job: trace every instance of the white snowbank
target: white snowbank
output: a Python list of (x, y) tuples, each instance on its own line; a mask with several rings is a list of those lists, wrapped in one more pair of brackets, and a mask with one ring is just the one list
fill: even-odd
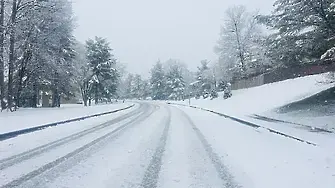
[(119, 109), (124, 108), (131, 105), (131, 103), (115, 103), (117, 104), (96, 105), (98, 106), (85, 107), (82, 105), (64, 105), (60, 108), (48, 108), (26, 109), (21, 109), (16, 112), (0, 112), (0, 134), (17, 130), (38, 126), (45, 124), (50, 123), (86, 116), (115, 110)]
[(316, 147), (265, 131), (252, 128), (215, 115), (209, 115), (199, 110), (189, 108), (179, 107), (191, 117), (195, 124), (207, 139), (212, 148), (221, 158), (221, 159), (229, 168), (236, 180), (242, 187), (255, 188), (314, 188), (318, 187), (327, 188), (331, 188), (335, 187), (335, 153), (333, 147), (335, 143), (333, 138), (331, 148)]
[[(321, 74), (282, 81), (257, 87), (233, 91), (233, 97), (226, 100), (224, 100), (222, 96), (213, 100), (207, 99), (191, 100), (191, 105), (211, 110), (239, 118), (269, 128), (286, 133), (293, 136), (315, 143), (320, 146), (328, 148), (333, 144), (334, 136), (333, 134), (319, 134), (306, 129), (307, 128), (299, 125), (258, 120), (250, 117), (250, 115), (257, 114), (268, 116), (274, 118), (278, 118), (279, 120), (290, 121), (294, 123), (299, 123), (313, 127), (326, 128), (334, 131), (335, 116), (321, 117), (303, 117), (299, 116), (291, 117), (287, 115), (275, 116), (275, 114), (272, 110), (287, 104), (309, 97), (329, 88), (334, 87), (334, 83), (326, 83), (326, 74)], [(188, 101), (182, 102), (173, 102), (188, 105)]]
[[(224, 100), (222, 96), (218, 98), (213, 100), (207, 99), (206, 100), (200, 99), (199, 100), (193, 99), (191, 101), (191, 105), (199, 106), (205, 108), (224, 113), (231, 115), (240, 115), (257, 114), (265, 112), (284, 105), (292, 102), (306, 98), (315, 94), (319, 92), (330, 88), (334, 86), (334, 83), (324, 83), (326, 79), (324, 73), (319, 75), (315, 75), (297, 78), (295, 79), (291, 79), (275, 83), (268, 84), (257, 87), (251, 88), (232, 91), (233, 93), (233, 97), (226, 100)], [(188, 101), (178, 103), (188, 104)]]

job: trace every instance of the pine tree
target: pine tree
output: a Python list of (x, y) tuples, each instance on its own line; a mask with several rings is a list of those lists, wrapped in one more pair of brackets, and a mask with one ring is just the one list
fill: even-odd
[(168, 99), (173, 100), (183, 100), (185, 96), (185, 82), (182, 73), (181, 68), (176, 65), (174, 66), (173, 66), (167, 75), (167, 87), (166, 91), (168, 96)]
[(259, 16), (259, 20), (264, 24), (275, 31), (275, 33), (271, 35), (268, 42), (269, 50), (268, 55), (273, 59), (282, 65), (289, 66), (318, 61), (323, 54), (327, 53), (328, 50), (335, 46), (335, 10), (332, 1), (326, 0), (277, 0), (274, 5), (275, 9), (271, 15), (265, 16)]
[(154, 66), (151, 71), (151, 76), (150, 80), (151, 88), (151, 95), (153, 100), (165, 100), (167, 96), (166, 95), (165, 91), (166, 87), (166, 81), (165, 74), (164, 72), (162, 63), (158, 62), (154, 65)]
[(201, 65), (202, 66), (198, 67), (197, 76), (197, 86), (198, 90), (196, 94), (197, 99), (198, 98), (201, 96), (203, 96), (203, 98), (207, 98), (210, 94), (210, 92), (213, 86), (212, 78), (213, 75), (211, 69), (210, 71), (209, 63), (207, 60), (203, 60), (202, 62), (201, 60)]
[(92, 80), (91, 78), (92, 88), (91, 95), (93, 95), (96, 104), (104, 98), (108, 100), (112, 95), (116, 93), (116, 89), (118, 80), (118, 75), (117, 71), (114, 66), (116, 62), (111, 53), (112, 49), (109, 46), (109, 44), (106, 39), (96, 37), (94, 40), (90, 39), (86, 42), (87, 54), (87, 59), (92, 70)]

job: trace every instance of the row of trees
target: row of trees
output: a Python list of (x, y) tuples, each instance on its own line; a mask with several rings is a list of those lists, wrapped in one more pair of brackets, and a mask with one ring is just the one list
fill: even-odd
[(0, 0), (0, 97), (1, 109), (7, 109), (14, 110), (18, 107), (37, 107), (41, 94), (51, 95), (51, 106), (54, 107), (60, 106), (61, 98), (66, 98), (75, 97), (79, 87), (85, 105), (92, 100), (98, 102), (104, 99), (109, 99), (115, 95), (118, 82), (118, 73), (115, 66), (116, 62), (108, 43), (105, 39), (99, 38), (87, 41), (86, 45), (82, 45), (75, 40), (73, 33), (75, 23), (70, 0)]
[(218, 91), (223, 91), (226, 85), (222, 80), (217, 80), (215, 73), (207, 60), (203, 60), (198, 68), (198, 71), (194, 72), (190, 71), (185, 64), (178, 60), (172, 59), (162, 63), (158, 60), (151, 70), (149, 80), (144, 79), (139, 75), (128, 74), (125, 78), (122, 79), (118, 93), (122, 98), (135, 99), (146, 99), (149, 97), (154, 100), (183, 100), (190, 97), (200, 98), (201, 97), (205, 98), (209, 97), (214, 98), (218, 97)]
[[(325, 0), (294, 0), (290, 1), (284, 0), (277, 0), (274, 5), (275, 8), (271, 15), (259, 15), (258, 12), (250, 12), (243, 6), (237, 6), (227, 9), (225, 19), (221, 29), (220, 37), (216, 46), (215, 50), (219, 57), (219, 62), (211, 66), (220, 79), (230, 81), (252, 76), (256, 74), (260, 74), (278, 67), (289, 67), (313, 63), (320, 63), (333, 62), (335, 55), (335, 5), (333, 1)], [(266, 26), (267, 30), (263, 28)]]
[(170, 59), (163, 63), (159, 61), (153, 66), (150, 72), (150, 79), (144, 79), (139, 75), (128, 74), (125, 78), (123, 78), (120, 85), (119, 92), (120, 97), (124, 98), (137, 99), (146, 99), (149, 97), (155, 100), (182, 100), (188, 97), (191, 88), (189, 86), (192, 81), (194, 81), (194, 76), (192, 72), (188, 70), (185, 64), (178, 60), (174, 59)]
[(141, 75), (135, 74), (137, 75), (129, 74), (120, 82), (118, 95), (123, 98), (134, 99), (145, 99), (150, 96), (150, 84), (148, 80), (143, 79)]
[(38, 90), (43, 89), (52, 91), (53, 97), (52, 106), (59, 106), (60, 102), (60, 94), (71, 95), (71, 84), (69, 84), (73, 66), (72, 67), (71, 60), (75, 54), (71, 47), (74, 42), (73, 33), (73, 23), (72, 8), (70, 2), (66, 0), (12, 0), (8, 1), (2, 0), (0, 2), (0, 93), (1, 109), (8, 108), (12, 110), (21, 106), (29, 106), (36, 107), (38, 98)]
[[(229, 82), (258, 75), (277, 68), (284, 67), (304, 66), (304, 64), (316, 64), (334, 62), (335, 58), (335, 2), (327, 0), (277, 0), (274, 4), (274, 11), (269, 15), (261, 15), (257, 12), (250, 12), (243, 6), (235, 6), (227, 9), (224, 21), (220, 32), (219, 39), (215, 47), (215, 51), (218, 55), (218, 61), (210, 64), (207, 60), (202, 61), (196, 72), (192, 73), (175, 60), (170, 60), (163, 64), (159, 62), (152, 68), (150, 80), (142, 80), (139, 75), (134, 76), (130, 75), (127, 80), (128, 89), (126, 93), (128, 98), (143, 98), (150, 96), (155, 100), (162, 100), (169, 99), (178, 100), (193, 96), (197, 98), (201, 97), (205, 98), (209, 97), (214, 98), (218, 96), (217, 92), (224, 90)], [(185, 73), (189, 74), (189, 79), (185, 82)]]
[[(227, 9), (225, 17), (217, 44), (214, 51), (218, 54), (218, 61), (210, 64), (207, 60), (202, 61), (200, 66), (195, 74), (195, 78), (192, 83), (188, 93), (198, 98), (201, 96), (204, 98), (211, 96), (213, 98), (217, 97), (217, 92), (223, 90), (228, 82), (250, 77), (264, 73), (280, 67), (286, 67), (303, 66), (306, 64), (313, 64), (332, 63), (335, 59), (335, 2), (327, 0), (277, 0), (274, 4), (274, 11), (269, 15), (261, 15), (257, 12), (250, 12), (243, 6), (235, 6)], [(162, 65), (157, 64), (153, 70), (151, 78), (153, 99), (170, 99), (171, 91), (167, 92), (167, 84), (165, 80), (169, 78), (163, 74)]]

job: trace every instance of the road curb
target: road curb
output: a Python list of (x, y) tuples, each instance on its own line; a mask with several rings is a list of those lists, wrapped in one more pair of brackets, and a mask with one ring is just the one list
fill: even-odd
[(284, 123), (288, 124), (297, 125), (310, 130), (311, 131), (317, 132), (332, 133), (334, 134), (335, 133), (334, 131), (323, 128), (315, 127), (312, 126), (299, 123), (297, 123), (289, 121), (273, 118), (271, 117), (263, 116), (256, 114), (252, 114), (254, 115), (250, 115), (251, 118), (263, 121), (272, 122)]
[(167, 102), (167, 104), (176, 105), (187, 107), (188, 107), (205, 111), (221, 116), (232, 120), (239, 123), (243, 124), (256, 129), (261, 128), (268, 130), (271, 134), (272, 133), (289, 138), (300, 142), (308, 144), (314, 146), (318, 146), (315, 143), (298, 138), (276, 130), (261, 126), (251, 122), (227, 115), (222, 113), (216, 112), (215, 111), (199, 107), (190, 105), (179, 104), (175, 103)]
[(97, 117), (110, 114), (129, 109), (135, 106), (135, 104), (133, 104), (124, 108), (119, 109), (101, 113), (85, 116), (77, 118), (70, 119), (62, 121), (51, 123), (46, 124), (34, 127), (23, 129), (15, 131), (9, 132), (2, 134), (0, 134), (0, 141), (3, 141), (20, 135), (30, 133), (37, 131), (42, 130), (46, 128), (57, 126), (63, 124), (79, 121), (95, 117)]

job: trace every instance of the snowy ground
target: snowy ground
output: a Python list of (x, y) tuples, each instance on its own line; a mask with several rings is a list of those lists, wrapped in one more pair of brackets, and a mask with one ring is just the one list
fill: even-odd
[[(196, 188), (236, 188), (240, 187), (253, 188), (313, 188), (317, 187), (328, 188), (335, 188), (335, 133), (318, 131), (300, 125), (256, 119), (249, 115), (272, 113), (274, 109), (295, 101), (308, 97), (333, 86), (329, 84), (316, 84), (323, 79), (321, 74), (262, 86), (255, 88), (236, 91), (231, 99), (201, 100), (191, 100), (192, 104), (230, 115), (261, 126), (257, 128), (202, 110), (176, 105), (168, 105), (162, 102), (135, 102), (135, 107), (116, 113), (45, 129), (6, 140), (0, 142), (0, 188), (20, 187), (25, 188), (82, 188), (91, 187), (102, 188), (106, 187), (179, 188), (191, 187)], [(15, 121), (58, 121), (66, 117), (102, 112), (124, 107), (130, 104), (115, 104), (90, 108), (72, 106), (53, 110), (49, 109), (25, 110), (13, 114), (5, 113), (0, 114), (1, 122), (7, 125)], [(284, 135), (268, 131), (269, 129), (279, 131)], [(295, 138), (316, 144), (314, 145), (299, 141)], [(12, 123), (13, 127), (14, 131), (16, 123)], [(187, 101), (179, 103), (187, 104)]]
[[(235, 117), (250, 118), (248, 116), (255, 114), (272, 117), (304, 124), (311, 126), (331, 129), (335, 129), (335, 116), (323, 116), (319, 115), (312, 118), (308, 115), (298, 114), (293, 114), (290, 116), (284, 114), (280, 116), (273, 110), (290, 103), (304, 99), (335, 86), (335, 83), (323, 83), (326, 81), (325, 74), (321, 74), (310, 76), (287, 80), (280, 82), (274, 83), (252, 88), (233, 91), (233, 97), (225, 100), (221, 96), (217, 99), (212, 100), (208, 99), (191, 100), (191, 105), (192, 105), (208, 109), (227, 114)], [(189, 101), (185, 101), (183, 102), (176, 102), (178, 103), (188, 105)]]
[(23, 108), (18, 111), (14, 112), (8, 112), (6, 111), (0, 112), (0, 134), (17, 130), (41, 125), (54, 122), (67, 120), (69, 119), (81, 117), (90, 115), (100, 113), (111, 111), (118, 109), (124, 108), (131, 105), (133, 103), (116, 103), (112, 104), (98, 105), (89, 107), (85, 107), (82, 105), (76, 104), (64, 105), (60, 108), (39, 108), (35, 109), (29, 108), (27, 109)]
[(160, 187), (193, 188), (208, 187), (217, 188), (221, 187), (230, 188), (244, 187), (251, 188), (294, 188), (298, 187), (311, 188), (319, 187), (326, 188), (335, 188), (335, 151), (324, 146), (315, 146), (277, 135), (261, 129), (255, 129), (211, 113), (189, 108), (150, 102), (140, 102), (136, 107), (122, 112), (74, 123), (67, 129), (63, 127), (54, 127), (0, 142), (0, 187), (46, 188), (67, 187), (71, 188), (94, 187), (141, 187), (145, 188)]

